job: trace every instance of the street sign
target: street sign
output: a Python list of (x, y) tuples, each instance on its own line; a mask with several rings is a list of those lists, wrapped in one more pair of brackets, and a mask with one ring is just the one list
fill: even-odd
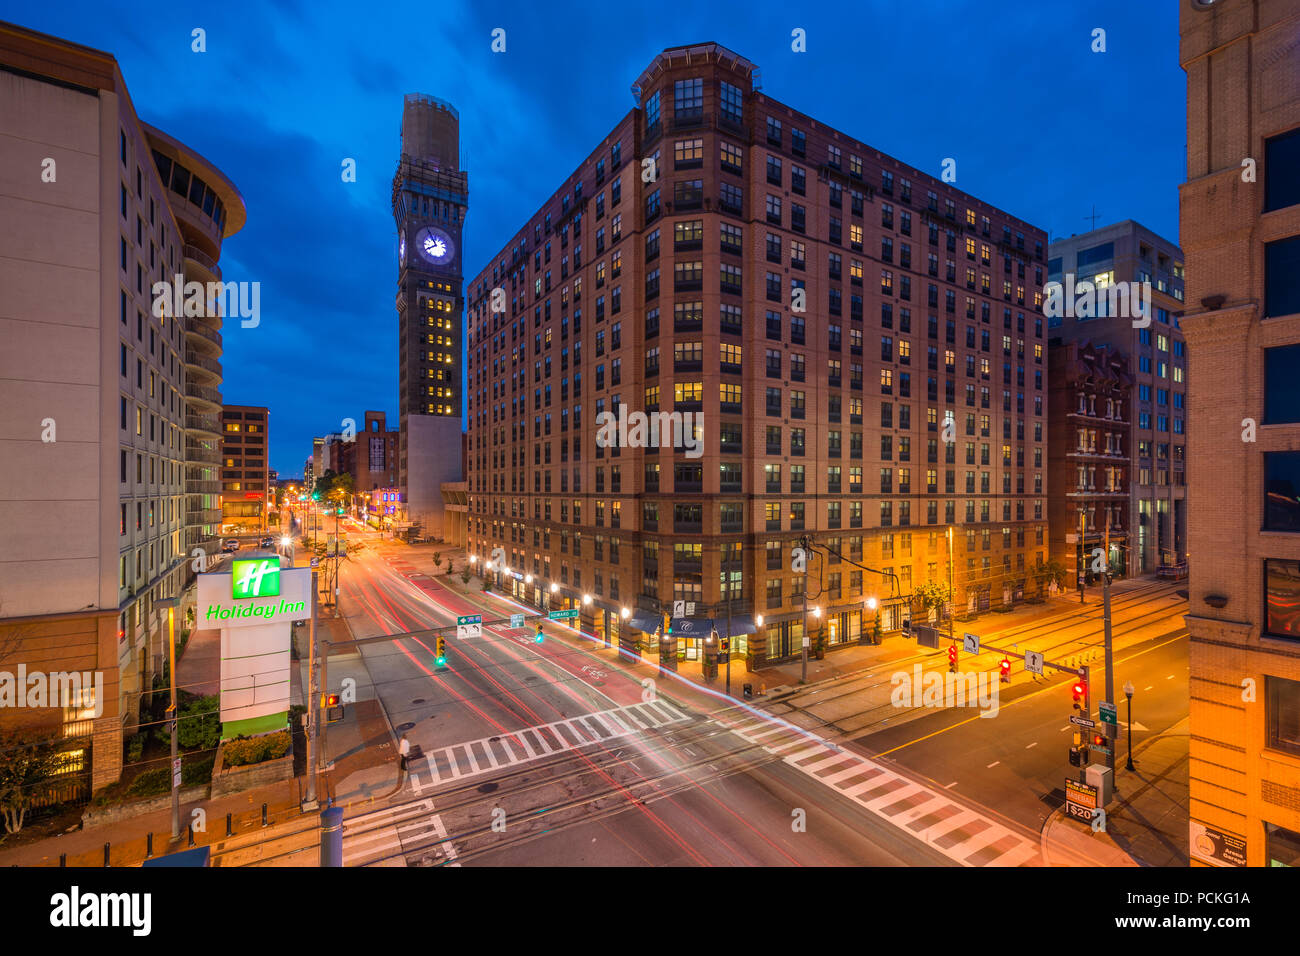
[(1096, 724), (1093, 720), (1076, 715), (1071, 715), (1069, 719), (1072, 722), (1080, 726), (1091, 728), (1095, 728)]
[(310, 567), (313, 571), (319, 567), (319, 557), (312, 557), (310, 560)]
[(1066, 778), (1065, 783), (1066, 801), (1065, 808), (1067, 816), (1087, 822), (1091, 825), (1094, 813), (1098, 806), (1097, 799), (1097, 788), (1088, 785), (1072, 779)]
[(482, 620), (482, 614), (474, 614), (472, 615), (468, 615), (458, 616), (456, 625), (481, 624)]
[(1035, 674), (1042, 675), (1044, 658), (1043, 653), (1031, 650), (1025, 652), (1024, 661), (1025, 670)]
[(980, 639), (978, 635), (965, 632), (963, 642), (963, 647), (966, 652), (977, 656), (980, 652)]
[(173, 787), (178, 787), (181, 785), (182, 777), (182, 760), (178, 757), (173, 760), (172, 768), (173, 778)]
[(675, 600), (673, 603), (672, 617), (687, 617), (685, 600)]
[(1103, 702), (1099, 704), (1099, 713), (1101, 721), (1112, 726), (1117, 726), (1117, 715), (1115, 703)]
[(482, 630), (481, 623), (482, 618), (481, 614), (458, 616), (457, 621), (457, 638), (461, 639), (481, 637)]
[(802, 640), (802, 647), (807, 648), (810, 646), (810, 637), (804, 636)]
[(574, 619), (579, 617), (579, 609), (573, 608), (571, 609), (557, 610), (548, 612), (548, 620), (561, 620)]
[(695, 615), (696, 611), (696, 602), (686, 601), (685, 616), (690, 617)]
[(510, 628), (515, 629), (524, 628), (524, 614), (512, 614), (510, 621)]

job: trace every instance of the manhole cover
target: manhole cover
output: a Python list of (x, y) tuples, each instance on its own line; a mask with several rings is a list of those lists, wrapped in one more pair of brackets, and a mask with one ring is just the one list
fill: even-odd
[(489, 737), (490, 742), (496, 742), (500, 740), (500, 736), (494, 736), (490, 738)]
[(423, 698), (416, 698), (410, 702), (414, 705), (423, 704), (427, 701)]
[(476, 789), (480, 792), (485, 794), (495, 792), (498, 788), (498, 783), (493, 782), (489, 782), (481, 785)]
[(415, 724), (414, 722), (406, 722), (399, 725), (396, 729), (400, 732), (404, 732), (414, 728)]

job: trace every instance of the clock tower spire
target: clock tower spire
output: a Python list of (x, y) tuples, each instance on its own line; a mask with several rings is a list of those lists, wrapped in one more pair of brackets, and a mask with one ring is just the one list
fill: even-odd
[(400, 484), (408, 519), (423, 537), (441, 537), (443, 530), (443, 506), (439, 484), (461, 480), (463, 324), (463, 278), (461, 236), (468, 205), (468, 178), (459, 163), (459, 115), (452, 105), (424, 93), (405, 96), (401, 130), (401, 152), (392, 187), (392, 205), (398, 240), (398, 292), (397, 301), (399, 356)]

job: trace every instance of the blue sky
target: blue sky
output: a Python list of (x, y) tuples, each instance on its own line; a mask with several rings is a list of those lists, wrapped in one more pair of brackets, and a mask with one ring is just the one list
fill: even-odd
[[(224, 245), (224, 278), (262, 282), (260, 326), (226, 325), (223, 395), (228, 403), (271, 407), (271, 467), (298, 476), (312, 439), (375, 407), (396, 416), (396, 239), (390, 204), (403, 94), (423, 91), (454, 103), (461, 115), (461, 164), (469, 173), (471, 200), (463, 246), (466, 278), (473, 276), (632, 105), (629, 86), (659, 50), (686, 43), (717, 41), (760, 66), (763, 92), (936, 176), (943, 157), (957, 158), (957, 186), (1046, 230), (1054, 237), (1088, 230), (1094, 204), (1100, 225), (1131, 218), (1177, 241), (1178, 187), (1185, 174), (1185, 77), (1177, 62), (1178, 18), (1174, 0), (860, 0), (797, 5), (786, 2), (646, 3), (355, 3), (324, 0), (245, 4), (68, 2), (43, 4), (0, 0), (1, 18), (109, 52), (118, 59), (138, 114), (208, 157), (238, 185), (248, 206), (248, 225)], [(342, 183), (339, 166), (345, 156), (357, 159), (358, 182)], [(206, 29), (207, 53), (191, 52), (191, 29)], [(791, 52), (791, 30), (806, 30), (807, 53)], [(490, 52), (491, 32), (506, 29), (506, 53)], [(1090, 51), (1094, 28), (1106, 30), (1106, 53)]]

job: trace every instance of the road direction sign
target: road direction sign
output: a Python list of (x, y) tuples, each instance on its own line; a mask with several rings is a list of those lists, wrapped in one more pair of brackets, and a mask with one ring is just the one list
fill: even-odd
[(482, 619), (481, 614), (458, 616), (457, 621), (457, 638), (461, 639), (481, 637), (482, 629), (481, 623)]
[(1041, 652), (1029, 650), (1025, 652), (1024, 661), (1024, 666), (1026, 671), (1039, 675), (1043, 675), (1044, 658)]
[(457, 621), (458, 626), (478, 623), (481, 624), (482, 620), (482, 614), (474, 614), (472, 615), (468, 615), (458, 616)]
[(1095, 728), (1096, 724), (1093, 720), (1076, 715), (1070, 715), (1070, 721), (1081, 726), (1091, 728)]
[(980, 654), (980, 640), (979, 636), (971, 633), (964, 633), (963, 646), (966, 653), (976, 655)]
[(515, 629), (524, 628), (524, 614), (512, 614), (510, 621), (510, 628)]
[(1099, 713), (1101, 721), (1112, 726), (1117, 726), (1117, 715), (1115, 703), (1103, 702), (1099, 704)]
[(672, 616), (679, 618), (687, 616), (686, 609), (687, 602), (683, 600), (675, 600), (673, 603), (673, 609)]
[(556, 610), (548, 612), (548, 620), (560, 620), (573, 619), (579, 617), (579, 611), (576, 607), (571, 609)]

